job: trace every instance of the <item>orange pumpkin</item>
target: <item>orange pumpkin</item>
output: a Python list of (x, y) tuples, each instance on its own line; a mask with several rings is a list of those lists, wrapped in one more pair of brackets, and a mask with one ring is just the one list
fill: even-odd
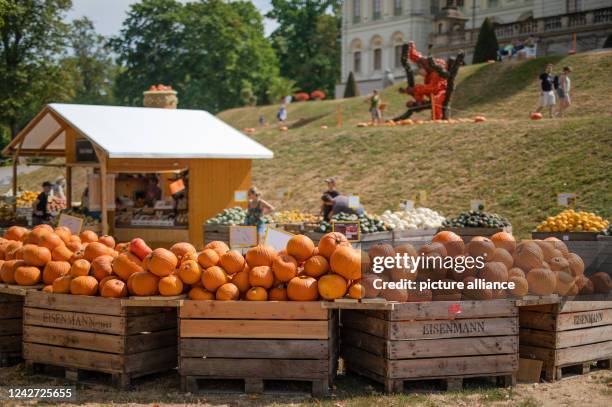
[(489, 262), (484, 265), (478, 276), (488, 282), (508, 282), (508, 271), (506, 266), (501, 262)]
[(318, 290), (319, 294), (323, 299), (328, 300), (332, 300), (344, 297), (347, 291), (348, 286), (347, 282), (344, 278), (339, 275), (335, 274), (328, 274), (321, 277), (318, 281)]
[(533, 294), (540, 295), (550, 295), (555, 291), (556, 287), (556, 277), (555, 273), (548, 269), (540, 268), (534, 268), (528, 272), (526, 278), (528, 282), (529, 289)]
[(52, 284), (52, 291), (53, 293), (64, 294), (68, 294), (70, 293), (70, 289), (72, 278), (72, 277), (68, 275), (64, 275), (54, 280)]
[(196, 248), (190, 243), (186, 242), (178, 242), (171, 246), (170, 251), (175, 254), (176, 257), (180, 260), (186, 255), (190, 253), (196, 254), (197, 252)]
[(227, 273), (231, 275), (236, 273), (240, 271), (244, 268), (245, 262), (244, 256), (240, 252), (233, 250), (228, 251), (220, 257), (218, 265), (222, 267)]
[(525, 274), (522, 269), (521, 269), (517, 267), (513, 267), (508, 270), (508, 277), (509, 279), (513, 277), (520, 277), (525, 278)]
[(468, 284), (474, 284), (475, 278), (473, 277), (467, 277), (463, 280), (464, 284), (464, 288), (462, 292), (462, 299), (477, 300), (485, 301), (493, 299), (493, 291), (485, 288), (481, 289), (468, 288)]
[(533, 240), (533, 242), (537, 244), (540, 248), (542, 250), (543, 256), (544, 261), (548, 262), (551, 258), (562, 255), (554, 246), (551, 242), (542, 240)]
[(476, 236), (470, 240), (466, 248), (467, 253), (474, 258), (478, 257), (482, 257), (486, 259), (492, 255), (494, 251), (495, 247), (494, 243), (488, 238), (480, 236)]
[(127, 297), (128, 293), (127, 286), (125, 282), (115, 278), (114, 278), (105, 282), (100, 291), (100, 295), (103, 297), (112, 298), (118, 298)]
[(454, 257), (463, 254), (465, 249), (465, 244), (460, 236), (451, 231), (440, 231), (432, 238), (432, 242), (436, 243), (440, 243), (444, 245), (448, 255)]
[(304, 273), (309, 276), (317, 278), (325, 274), (330, 271), (330, 266), (328, 260), (324, 256), (320, 255), (315, 255), (310, 258), (304, 263)]
[(331, 257), (330, 263), (332, 271), (340, 275), (348, 280), (356, 280), (361, 278), (361, 251), (352, 248), (348, 246), (341, 246), (335, 250)]
[(88, 243), (84, 250), (83, 257), (87, 260), (91, 262), (98, 257), (112, 254), (111, 253), (111, 249), (107, 246), (102, 243), (96, 241), (94, 242)]
[(53, 293), (53, 287), (52, 285), (48, 285), (43, 287), (42, 292), (49, 293)]
[(201, 281), (202, 274), (202, 270), (197, 262), (192, 260), (188, 260), (183, 262), (179, 267), (178, 274), (182, 281), (187, 284), (194, 284)]
[(240, 293), (238, 289), (234, 284), (230, 283), (225, 283), (218, 288), (215, 295), (216, 300), (227, 301), (238, 300), (240, 297)]
[(43, 266), (52, 259), (51, 253), (49, 249), (45, 247), (41, 247), (31, 244), (27, 244), (23, 246), (23, 259), (27, 265), (32, 266), (36, 266), (41, 267)]
[(273, 262), (272, 266), (272, 270), (276, 279), (280, 282), (287, 282), (297, 275), (298, 262), (295, 258), (288, 254), (284, 254), (276, 256)]
[(436, 242), (433, 242), (428, 244), (423, 245), (419, 250), (419, 254), (426, 256), (429, 256), (438, 257), (436, 256), (445, 257), (448, 255), (447, 251), (444, 245)]
[(381, 275), (371, 274), (364, 274), (358, 282), (363, 286), (364, 292), (364, 298), (376, 298), (380, 293), (381, 289), (376, 287), (381, 287), (380, 283), (376, 283), (377, 279), (385, 280), (385, 277)]
[(43, 282), (47, 285), (53, 284), (54, 280), (58, 278), (69, 274), (71, 267), (70, 263), (62, 261), (50, 261), (45, 265), (42, 276)]
[(593, 283), (590, 279), (583, 275), (582, 275), (578, 277), (577, 276), (575, 283), (579, 291), (579, 295), (590, 295), (594, 293), (594, 287)]
[(65, 244), (69, 242), (72, 235), (72, 232), (67, 227), (63, 226), (58, 226), (58, 227), (54, 229), (55, 234), (57, 234), (62, 240)]
[(84, 259), (81, 259), (74, 261), (71, 266), (70, 275), (74, 278), (81, 276), (85, 276), (89, 275), (90, 270), (91, 266), (90, 262)]
[(134, 295), (139, 296), (154, 296), (158, 294), (159, 278), (158, 276), (146, 271), (133, 273), (129, 278), (127, 283), (128, 287), (128, 291)]
[(220, 258), (219, 254), (215, 250), (211, 249), (206, 249), (199, 253), (197, 261), (204, 269), (218, 265)]
[(193, 300), (214, 300), (215, 298), (215, 294), (209, 291), (204, 288), (199, 286), (196, 286), (191, 288), (188, 294), (189, 298)]
[(269, 291), (268, 296), (268, 301), (286, 301), (288, 300), (286, 287), (285, 288), (281, 286), (277, 286), (279, 287), (274, 287)]
[(114, 260), (112, 256), (107, 255), (103, 255), (95, 258), (91, 263), (91, 267), (92, 271), (91, 275), (99, 281), (113, 274), (113, 269), (112, 265)]
[[(105, 284), (109, 281), (113, 279), (118, 279), (118, 277), (114, 275), (113, 275), (103, 278), (98, 284), (98, 292), (101, 294), (102, 289)], [(127, 285), (126, 288), (127, 290)]]
[(94, 232), (90, 230), (86, 230), (81, 232), (80, 236), (79, 236), (82, 243), (86, 243), (97, 242), (98, 240), (98, 235)]
[(389, 288), (381, 290), (380, 295), (388, 301), (395, 302), (408, 302), (408, 291), (405, 289), (394, 289)]
[(100, 237), (98, 241), (99, 242), (112, 249), (114, 249), (116, 245), (115, 239), (111, 236), (108, 235), (104, 235)]
[(501, 248), (507, 250), (511, 255), (516, 248), (516, 241), (513, 235), (509, 233), (501, 231), (503, 232), (498, 232), (491, 236), (491, 240), (497, 248)]
[(19, 250), (23, 247), (23, 243), (22, 243), (18, 241), (10, 241), (6, 246), (5, 251), (4, 260), (18, 260), (16, 259), (17, 251)]
[(604, 294), (608, 294), (612, 289), (612, 280), (609, 274), (605, 272), (598, 272), (593, 274), (590, 278), (592, 285), (594, 293)]
[(230, 250), (227, 244), (221, 241), (212, 241), (204, 246), (204, 250), (209, 249), (211, 249), (215, 251), (218, 255), (220, 257), (228, 251)]
[(65, 246), (65, 244), (63, 240), (55, 233), (47, 233), (42, 236), (41, 236), (39, 244), (40, 246), (48, 248), (52, 252), (56, 247)]
[(307, 276), (297, 276), (290, 280), (287, 286), (287, 296), (289, 300), (296, 301), (313, 301), (317, 300), (318, 296), (318, 285), (317, 280), (311, 277)]
[(68, 261), (72, 258), (73, 253), (69, 248), (64, 245), (60, 246), (59, 246), (52, 250), (51, 255), (52, 253), (52, 260), (57, 261)]
[(514, 261), (514, 266), (522, 269), (523, 271), (528, 272), (535, 268), (540, 268), (544, 259), (542, 250), (535, 242), (529, 241), (524, 241), (517, 245), (516, 249), (513, 255)]
[(563, 271), (556, 273), (556, 283), (555, 292), (561, 296), (567, 296), (573, 289), (575, 283), (575, 279), (570, 273)]
[(203, 285), (208, 291), (215, 292), (221, 286), (229, 282), (229, 278), (225, 272), (222, 268), (217, 266), (213, 266), (203, 271), (201, 279)]
[(75, 295), (79, 295), (92, 296), (96, 295), (98, 291), (98, 280), (91, 276), (80, 276), (71, 280), (70, 289), (71, 294)]
[(139, 258), (135, 255), (129, 252), (123, 252), (113, 259), (112, 265), (113, 271), (117, 276), (124, 281), (128, 281), (129, 278), (133, 273), (145, 271)]
[(326, 233), (319, 241), (318, 248), (319, 254), (329, 259), (330, 259), (334, 251), (340, 246), (351, 246), (344, 234), (337, 232)]
[(247, 268), (248, 269), (244, 269), (238, 273), (234, 274), (232, 277), (231, 282), (238, 287), (240, 292), (244, 293), (251, 287), (249, 283), (249, 269)]
[(163, 296), (173, 296), (180, 295), (183, 291), (183, 287), (184, 289), (183, 283), (179, 277), (175, 275), (169, 275), (164, 277), (159, 280), (159, 287), (158, 285), (159, 293)]
[(274, 281), (274, 274), (271, 268), (267, 266), (258, 266), (253, 268), (249, 272), (249, 284), (254, 287), (256, 286), (263, 287), (266, 289), (272, 288)]
[(15, 272), (18, 267), (25, 266), (25, 262), (22, 260), (6, 260), (0, 268), (0, 277), (1, 281), (7, 284), (16, 284), (15, 276)]
[(176, 255), (170, 251), (166, 249), (162, 248), (156, 248), (148, 257), (147, 269), (154, 274), (160, 277), (167, 276), (174, 272), (176, 268), (178, 263), (178, 259)]
[(8, 240), (15, 241), (20, 241), (24, 234), (25, 234), (29, 231), (25, 228), (20, 226), (12, 226), (7, 229), (7, 230), (4, 235), (4, 238)]
[(510, 294), (516, 297), (521, 297), (527, 295), (529, 290), (528, 287), (528, 282), (525, 277), (517, 276), (519, 275), (515, 275), (509, 278), (509, 283), (514, 283), (514, 288), (510, 289)]
[(567, 258), (567, 259), (571, 273), (574, 277), (576, 277), (584, 274), (584, 267), (585, 269), (584, 263), (581, 257), (574, 253), (568, 253)]
[(265, 288), (261, 287), (252, 287), (247, 291), (246, 295), (246, 299), (249, 301), (267, 301), (268, 299), (268, 293)]
[(355, 282), (349, 287), (348, 292), (349, 297), (353, 299), (361, 299), (365, 298), (365, 289), (361, 283), (359, 282)]
[(507, 269), (513, 268), (512, 267), (514, 260), (511, 254), (505, 249), (496, 247), (494, 250), (492, 255), (485, 260), (488, 262), (499, 262), (503, 263)]
[(551, 243), (555, 249), (560, 251), (561, 252), (563, 256), (567, 256), (569, 254), (569, 250), (564, 242), (555, 237), (548, 237), (543, 240), (550, 243)]
[(286, 246), (287, 253), (301, 263), (312, 256), (315, 248), (313, 241), (308, 237), (304, 235), (294, 235), (287, 243), (287, 248)]
[(270, 267), (276, 255), (275, 251), (272, 247), (264, 245), (259, 245), (249, 249), (246, 254), (246, 261), (250, 268), (261, 266), (265, 266)]
[(34, 228), (34, 229), (22, 237), (24, 245), (25, 244), (30, 244), (39, 245), (43, 236), (47, 234), (52, 233), (52, 229), (50, 232), (48, 228)]
[(565, 272), (570, 272), (570, 267), (569, 262), (566, 258), (562, 256), (558, 256), (551, 259), (550, 259), (549, 263), (550, 269), (556, 272), (564, 271)]

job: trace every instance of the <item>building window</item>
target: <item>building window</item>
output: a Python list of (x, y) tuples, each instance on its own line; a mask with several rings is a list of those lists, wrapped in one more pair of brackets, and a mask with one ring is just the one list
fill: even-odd
[(374, 70), (381, 70), (382, 68), (382, 49), (379, 48), (374, 50)]
[(438, 25), (438, 34), (442, 34), (443, 26), (442, 22), (441, 24), (440, 22)]
[(402, 13), (402, 0), (394, 0), (394, 16), (400, 16)]
[(360, 51), (356, 51), (353, 55), (353, 69), (355, 73), (360, 73), (361, 71), (361, 53)]
[(361, 0), (353, 0), (352, 5), (353, 3), (353, 23), (359, 23), (361, 20)]
[(499, 1), (497, 0), (488, 0), (487, 5), (488, 8), (494, 8), (498, 7), (499, 3)]
[(462, 8), (464, 7), (464, 0), (456, 0), (456, 3), (457, 7)]
[(373, 0), (373, 8), (372, 6), (373, 12), (373, 20), (377, 20), (381, 18), (382, 13), (382, 9), (381, 0)]
[(573, 13), (578, 12), (582, 10), (582, 1), (580, 0), (567, 0), (567, 12), (569, 13)]
[(401, 57), (402, 59), (402, 50), (403, 46), (401, 45), (396, 45), (394, 48), (394, 67), (397, 68), (401, 68), (402, 66)]

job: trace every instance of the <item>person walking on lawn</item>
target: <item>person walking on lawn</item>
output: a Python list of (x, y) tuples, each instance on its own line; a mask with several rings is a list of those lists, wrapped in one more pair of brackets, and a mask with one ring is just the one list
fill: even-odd
[(553, 64), (547, 64), (545, 72), (539, 76), (541, 92), (540, 91), (539, 105), (535, 112), (540, 113), (542, 109), (547, 108), (549, 112), (549, 117), (553, 118), (553, 110), (555, 106), (556, 102), (554, 87)]

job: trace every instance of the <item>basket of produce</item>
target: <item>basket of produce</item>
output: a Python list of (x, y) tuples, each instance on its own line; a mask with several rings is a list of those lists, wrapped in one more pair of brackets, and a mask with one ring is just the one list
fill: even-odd
[(451, 231), (459, 235), (468, 240), (474, 236), (483, 236), (488, 237), (494, 234), (502, 231), (512, 233), (512, 228), (510, 223), (506, 218), (499, 214), (482, 211), (470, 211), (463, 212), (454, 218), (449, 218), (444, 221), (440, 230)]
[(549, 216), (538, 225), (532, 235), (533, 239), (543, 239), (547, 237), (556, 237), (563, 240), (570, 241), (572, 240), (577, 241), (597, 240), (597, 235), (606, 233), (610, 227), (610, 222), (592, 212), (580, 211), (576, 211), (572, 209), (567, 209), (554, 216)]
[(437, 212), (428, 208), (420, 207), (392, 212), (388, 210), (384, 212), (380, 215), (380, 219), (393, 228), (394, 241), (428, 241), (433, 237), (446, 218)]

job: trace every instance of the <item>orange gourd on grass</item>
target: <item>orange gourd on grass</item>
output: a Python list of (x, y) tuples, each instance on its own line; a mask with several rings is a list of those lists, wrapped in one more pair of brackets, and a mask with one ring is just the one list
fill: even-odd
[(178, 259), (176, 255), (169, 250), (162, 248), (157, 248), (148, 256), (147, 269), (152, 273), (160, 277), (164, 277), (169, 275), (174, 272), (178, 264)]
[(98, 290), (98, 280), (91, 276), (79, 276), (71, 280), (70, 289), (71, 294), (76, 295), (93, 296), (97, 294)]
[(245, 262), (244, 256), (239, 252), (235, 250), (228, 251), (220, 257), (218, 265), (222, 267), (226, 272), (231, 275), (236, 273), (240, 271), (244, 268)]
[(297, 275), (298, 266), (298, 262), (295, 258), (288, 254), (285, 254), (276, 256), (273, 262), (272, 266), (272, 270), (276, 279), (281, 282), (287, 282)]
[(42, 277), (44, 284), (48, 285), (52, 284), (58, 278), (69, 274), (71, 267), (70, 263), (63, 261), (49, 261), (45, 266), (43, 272)]

